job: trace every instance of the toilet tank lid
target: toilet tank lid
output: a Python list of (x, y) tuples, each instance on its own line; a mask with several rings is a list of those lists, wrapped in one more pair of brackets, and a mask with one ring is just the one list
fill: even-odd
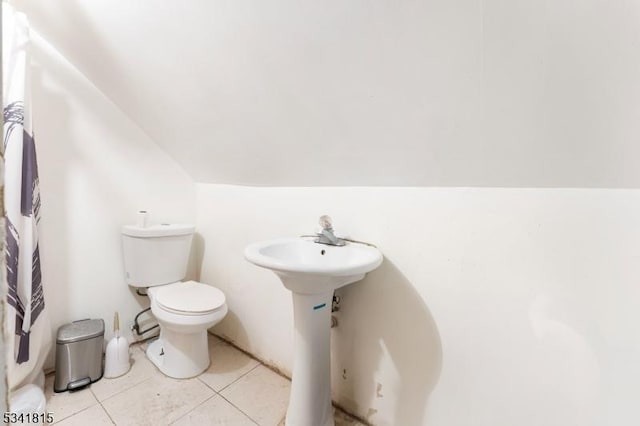
[(187, 224), (166, 224), (162, 224), (145, 227), (140, 227), (132, 225), (126, 225), (122, 227), (122, 234), (129, 236), (147, 238), (170, 236), (175, 236), (193, 234), (196, 226)]

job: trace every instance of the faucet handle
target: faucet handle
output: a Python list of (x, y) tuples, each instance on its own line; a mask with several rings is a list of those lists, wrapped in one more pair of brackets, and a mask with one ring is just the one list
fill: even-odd
[(319, 219), (319, 224), (324, 230), (328, 230), (332, 229), (332, 220), (330, 216), (326, 215), (322, 215)]

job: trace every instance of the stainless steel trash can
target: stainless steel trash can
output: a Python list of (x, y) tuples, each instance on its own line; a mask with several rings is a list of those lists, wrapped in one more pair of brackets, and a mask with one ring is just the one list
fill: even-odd
[(104, 321), (100, 319), (85, 319), (61, 326), (58, 330), (56, 344), (56, 363), (54, 387), (54, 392), (60, 392), (79, 389), (100, 379), (103, 375), (102, 362), (104, 339)]

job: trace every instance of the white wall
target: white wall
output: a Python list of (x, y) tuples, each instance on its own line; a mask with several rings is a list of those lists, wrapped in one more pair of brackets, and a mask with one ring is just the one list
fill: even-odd
[(377, 244), (385, 256), (385, 263), (361, 282), (338, 291), (343, 297), (339, 328), (332, 330), (333, 394), (339, 404), (377, 425), (482, 426), (630, 426), (640, 424), (636, 401), (640, 391), (640, 288), (637, 281), (640, 265), (640, 190), (359, 188), (251, 188), (197, 184), (197, 230), (203, 235), (201, 281), (220, 287), (226, 293), (231, 312), (215, 331), (286, 372), (292, 371), (292, 311), (290, 296), (272, 273), (245, 262), (242, 249), (251, 241), (312, 233), (321, 214), (332, 215), (337, 233)]
[(330, 186), (376, 185), (538, 187), (639, 187), (640, 127), (640, 87), (637, 70), (640, 66), (640, 2), (601, 0), (407, 0), (396, 2), (385, 0), (315, 1), (285, 0), (202, 0), (150, 2), (122, 0), (13, 0), (45, 36), (199, 182), (275, 186)]
[(437, 0), (390, 6), (384, 2), (345, 2), (328, 6), (312, 2), (244, 3), (205, 0), (144, 5), (139, 2), (16, 2), (44, 35), (70, 58), (89, 80), (42, 39), (35, 40), (35, 123), (43, 195), (41, 238), (46, 295), (54, 327), (85, 316), (109, 319), (117, 308), (127, 326), (143, 303), (124, 285), (118, 229), (144, 207), (159, 221), (197, 221), (201, 280), (222, 288), (232, 310), (216, 330), (262, 359), (290, 373), (292, 330), (291, 297), (274, 276), (243, 261), (242, 250), (250, 241), (312, 232), (320, 214), (332, 214), (339, 233), (376, 243), (387, 257), (384, 264), (360, 283), (343, 289), (339, 328), (332, 331), (334, 399), (349, 410), (378, 425), (480, 426), (637, 425), (640, 417), (632, 408), (640, 391), (640, 348), (639, 315), (640, 289), (635, 281), (640, 250), (640, 191), (386, 188), (247, 188), (196, 184), (172, 160), (176, 159), (197, 181), (278, 185), (354, 185), (593, 186), (626, 187), (640, 185), (638, 133), (638, 3), (598, 0), (579, 2)]
[(46, 305), (49, 310), (54, 333), (61, 324), (84, 318), (103, 318), (106, 323), (106, 338), (111, 336), (113, 313), (119, 311), (122, 325), (128, 332), (134, 316), (147, 301), (134, 295), (124, 281), (120, 234), (120, 225), (135, 222), (135, 213), (142, 208), (148, 210), (155, 222), (194, 222), (194, 184), (181, 168), (60, 54), (34, 31), (32, 51), (34, 130), (37, 144), (42, 203), (40, 231), (41, 256)]

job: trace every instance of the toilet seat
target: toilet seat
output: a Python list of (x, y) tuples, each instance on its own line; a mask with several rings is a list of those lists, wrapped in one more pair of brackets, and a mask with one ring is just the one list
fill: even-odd
[(226, 299), (224, 293), (215, 287), (193, 281), (186, 281), (163, 286), (155, 292), (154, 298), (158, 307), (165, 311), (182, 315), (207, 315), (219, 309), (225, 305)]

